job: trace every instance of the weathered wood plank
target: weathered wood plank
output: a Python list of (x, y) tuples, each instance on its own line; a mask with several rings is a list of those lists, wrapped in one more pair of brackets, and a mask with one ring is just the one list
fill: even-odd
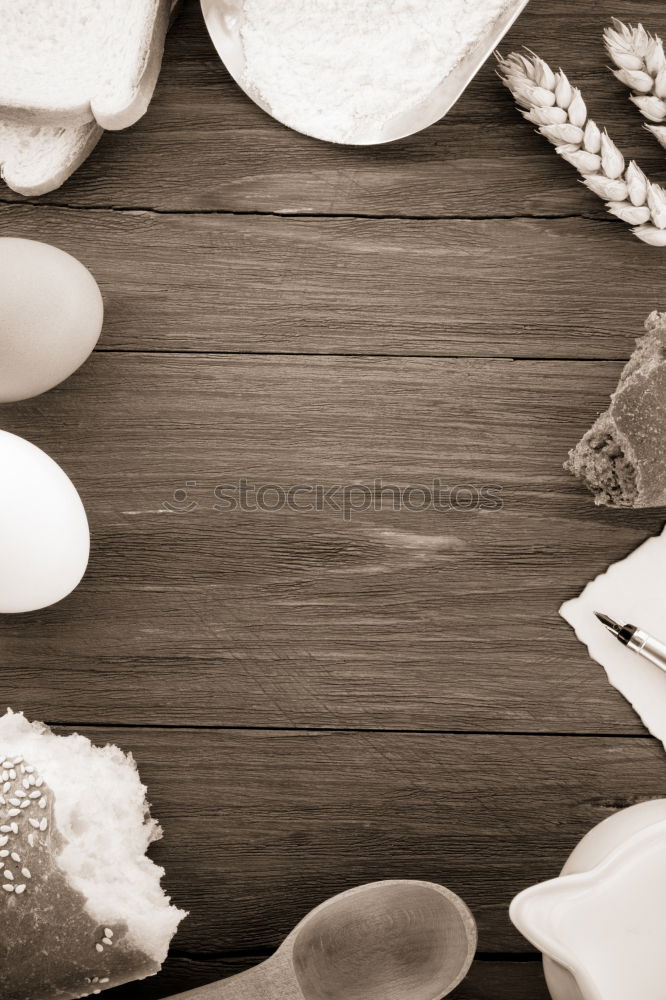
[[(535, 957), (535, 961), (476, 961), (465, 980), (452, 996), (456, 1000), (549, 1000), (539, 962)], [(260, 960), (261, 956), (248, 956), (246, 960), (240, 959), (195, 960), (179, 957), (168, 958), (160, 975), (140, 983), (141, 1000), (160, 1000), (174, 993), (194, 988), (243, 971)], [(114, 1000), (137, 1000), (137, 983), (113, 991)]]
[[(166, 971), (139, 991), (153, 1000), (239, 970), (275, 947), (297, 920), (322, 898), (359, 882), (389, 876), (436, 878), (462, 893), (476, 913), (485, 954), (516, 953), (534, 961), (478, 961), (456, 996), (463, 1000), (546, 1000), (540, 964), (508, 922), (507, 905), (517, 889), (554, 873), (584, 830), (627, 803), (664, 794), (663, 755), (652, 740), (471, 735), (476, 730), (643, 734), (640, 724), (555, 614), (559, 602), (661, 525), (660, 514), (601, 513), (560, 468), (563, 457), (604, 403), (619, 374), (619, 363), (455, 362), (440, 356), (626, 358), (648, 309), (661, 306), (661, 255), (634, 242), (619, 224), (602, 222), (603, 208), (518, 116), (488, 65), (447, 120), (409, 140), (384, 149), (356, 150), (315, 143), (279, 127), (250, 104), (229, 80), (209, 42), (194, 0), (170, 37), (163, 77), (148, 116), (126, 133), (107, 136), (78, 174), (37, 209), (11, 204), (0, 209), (2, 233), (50, 240), (83, 258), (102, 283), (108, 309), (102, 349), (72, 381), (44, 398), (0, 410), (0, 425), (42, 444), (70, 472), (82, 492), (93, 526), (93, 559), (83, 587), (54, 610), (0, 620), (3, 699), (37, 718), (121, 726), (86, 731), (134, 750), (167, 838), (154, 851), (176, 901), (191, 910)], [(533, 1), (503, 48), (529, 43), (583, 86), (594, 114), (655, 177), (665, 176), (662, 156), (607, 70), (598, 35), (611, 15), (637, 20), (633, 2)], [(395, 512), (389, 506), (363, 513), (214, 511), (214, 487), (243, 478), (287, 488), (294, 485), (460, 483), (502, 486), (503, 510)], [(403, 360), (115, 355), (116, 350), (413, 355)], [(400, 216), (401, 220), (223, 216), (227, 213)], [(184, 483), (197, 509), (180, 514), (164, 509)], [(647, 0), (639, 16), (658, 31), (665, 28), (661, 3)], [(466, 735), (373, 732), (384, 728), (468, 731)], [(167, 730), (124, 727), (131, 723), (214, 727)], [(284, 727), (277, 731), (217, 730), (217, 726)], [(587, 216), (537, 221), (493, 216)], [(109, 212), (92, 205), (158, 211)], [(361, 732), (303, 732), (310, 726)]]
[(406, 734), (107, 729), (82, 729), (99, 743), (110, 739), (135, 754), (156, 815), (165, 827), (165, 837), (152, 851), (155, 860), (166, 868), (165, 888), (190, 914), (173, 942), (177, 954), (202, 957), (272, 951), (309, 909), (330, 895), (359, 883), (389, 877), (420, 878), (442, 882), (464, 897), (478, 921), (480, 952), (523, 953), (532, 950), (508, 921), (508, 906), (512, 895), (529, 884), (556, 874), (570, 850), (588, 828), (627, 803), (663, 794), (666, 771), (662, 750), (653, 740), (506, 736), (449, 736)]
[[(578, 183), (575, 172), (560, 161), (520, 118), (496, 78), (491, 60), (448, 117), (425, 132), (386, 148), (353, 149), (317, 143), (282, 127), (254, 106), (230, 80), (209, 41), (197, 1), (191, 0), (170, 34), (161, 80), (147, 116), (127, 132), (106, 135), (89, 160), (62, 189), (44, 197), (44, 201), (82, 205), (115, 205), (169, 209), (362, 214), (475, 216), (604, 213), (601, 203)], [(622, 86), (609, 75), (600, 36), (613, 15), (633, 22), (639, 17), (658, 32), (666, 28), (660, 0), (642, 2), (639, 13), (631, 0), (603, 0), (585, 5), (573, 0), (533, 0), (503, 45), (504, 51), (527, 44), (564, 69), (581, 85), (600, 124), (608, 124), (628, 155), (639, 156), (644, 168), (664, 177), (663, 153), (645, 131)], [(20, 198), (3, 188), (2, 198)]]
[[(567, 451), (603, 406), (619, 374), (620, 364), (409, 359), (204, 357), (98, 354), (73, 378), (50, 394), (3, 409), (2, 426), (43, 446), (71, 474), (87, 505), (93, 532), (93, 556), (85, 582), (69, 599), (49, 611), (0, 619), (4, 699), (63, 721), (509, 731), (644, 732), (633, 713), (556, 614), (559, 603), (661, 526), (662, 513), (602, 512), (561, 467)], [(349, 520), (327, 503), (322, 511), (301, 509), (316, 500), (313, 487), (433, 484), (437, 478), (443, 488), (463, 484), (500, 486), (503, 510), (409, 510), (389, 492), (378, 510), (353, 511)], [(242, 480), (287, 488), (300, 485), (311, 490), (295, 496), (296, 510), (260, 511), (239, 507), (232, 511), (216, 510), (215, 488)], [(264, 496), (266, 507), (281, 502), (274, 489)], [(349, 498), (356, 507), (368, 502), (357, 489)], [(412, 507), (424, 506), (419, 493), (406, 497)]]
[(662, 293), (663, 258), (654, 248), (639, 244), (621, 224), (579, 220), (493, 220), (459, 221), (319, 219), (83, 211), (7, 206), (0, 210), (3, 234), (47, 240), (75, 254), (90, 267), (102, 286), (108, 312), (100, 347), (133, 350), (505, 356), (522, 357), (627, 358), (649, 310), (666, 306)]

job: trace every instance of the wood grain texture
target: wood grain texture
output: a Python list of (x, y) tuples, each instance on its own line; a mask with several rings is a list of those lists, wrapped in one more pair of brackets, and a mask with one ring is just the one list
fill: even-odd
[(624, 805), (663, 794), (666, 769), (661, 749), (653, 740), (512, 736), (248, 731), (111, 729), (80, 727), (98, 743), (114, 741), (135, 755), (156, 816), (164, 826), (165, 838), (152, 849), (153, 858), (167, 869), (166, 888), (178, 905), (190, 911), (174, 941), (174, 952), (191, 958), (273, 951), (307, 912), (324, 899), (353, 886), (383, 878), (416, 878), (441, 883), (463, 897), (478, 921), (480, 953), (525, 953), (531, 949), (509, 922), (507, 908), (511, 897), (524, 886), (556, 874), (578, 839), (590, 827)]
[[(4, 698), (34, 714), (74, 723), (95, 722), (569, 732), (643, 732), (639, 722), (557, 615), (559, 603), (661, 526), (660, 512), (603, 512), (561, 467), (568, 450), (602, 407), (620, 372), (617, 363), (526, 362), (411, 359), (305, 358), (97, 354), (75, 377), (47, 395), (5, 409), (4, 427), (38, 444), (63, 465), (81, 491), (94, 533), (92, 559), (85, 581), (70, 598), (50, 610), (0, 619)], [(501, 489), (502, 510), (393, 510), (394, 495), (385, 493), (379, 510), (341, 512), (217, 510), (216, 486), (237, 484), (245, 476), (250, 483), (332, 488), (337, 484), (394, 484), (493, 485)], [(281, 498), (270, 489), (264, 502), (273, 507)], [(407, 502), (422, 506), (423, 495), (416, 492)], [(357, 507), (366, 498), (352, 492), (350, 502)], [(312, 504), (312, 493), (295, 500)]]
[(4, 234), (46, 240), (76, 255), (90, 268), (102, 286), (107, 315), (99, 348), (128, 350), (523, 357), (627, 358), (650, 310), (665, 307), (662, 254), (639, 242), (619, 223), (585, 220), (469, 220), (287, 219), (270, 216), (201, 215), (163, 215), (147, 212), (88, 211), (9, 206), (0, 209)]
[[(166, 210), (359, 214), (419, 216), (604, 215), (601, 203), (578, 183), (576, 176), (520, 118), (496, 77), (492, 60), (445, 119), (418, 135), (386, 147), (358, 149), (319, 143), (285, 129), (253, 105), (229, 78), (208, 38), (197, 0), (189, 0), (168, 38), (165, 62), (155, 97), (145, 118), (124, 133), (106, 134), (90, 159), (63, 188), (39, 200), (61, 204), (108, 205)], [(634, 23), (639, 18), (658, 32), (666, 28), (661, 0), (600, 0), (590, 5), (574, 0), (533, 0), (501, 47), (505, 52), (526, 44), (566, 71), (583, 89), (595, 116), (612, 130), (628, 156), (639, 156), (643, 167), (663, 176), (663, 152), (641, 127), (641, 118), (629, 103), (625, 89), (610, 75), (600, 36), (613, 15)], [(3, 197), (20, 201), (20, 197), (4, 190)]]
[[(33, 717), (70, 724), (134, 752), (167, 837), (153, 850), (176, 902), (191, 910), (161, 976), (114, 991), (118, 1000), (157, 1000), (248, 968), (269, 955), (299, 919), (323, 898), (362, 882), (388, 877), (433, 879), (452, 887), (473, 907), (481, 931), (480, 955), (455, 1000), (547, 1000), (540, 963), (508, 921), (507, 906), (515, 891), (554, 874), (584, 831), (626, 804), (664, 795), (664, 756), (557, 615), (558, 603), (661, 527), (664, 512), (602, 512), (561, 467), (566, 453), (603, 407), (649, 310), (664, 307), (663, 254), (637, 243), (520, 117), (488, 64), (444, 121), (402, 143), (365, 150), (322, 144), (288, 131), (258, 110), (229, 79), (207, 36), (196, 0), (189, 0), (169, 38), (161, 80), (148, 114), (130, 130), (107, 136), (65, 187), (31, 203), (4, 189), (0, 193), (1, 233), (50, 241), (79, 256), (100, 281), (107, 307), (101, 349), (71, 381), (43, 397), (0, 410), (0, 426), (29, 438), (60, 462), (82, 492), (93, 530), (92, 560), (82, 587), (56, 607), (33, 615), (0, 618), (3, 700)], [(661, 2), (533, 0), (501, 48), (529, 45), (580, 83), (593, 115), (656, 180), (665, 178), (663, 154), (607, 69), (600, 35), (612, 15), (666, 32)], [(500, 486), (504, 507), (485, 511), (393, 511), (390, 496), (371, 512), (215, 511), (214, 487), (244, 478), (281, 487), (432, 483)]]

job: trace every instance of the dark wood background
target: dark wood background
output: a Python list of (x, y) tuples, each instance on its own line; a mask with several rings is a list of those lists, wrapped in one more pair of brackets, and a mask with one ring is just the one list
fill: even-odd
[[(134, 752), (166, 837), (153, 851), (176, 903), (190, 910), (162, 975), (113, 996), (150, 1000), (240, 970), (268, 955), (306, 911), (329, 894), (384, 876), (439, 880), (464, 896), (479, 920), (479, 955), (458, 1000), (541, 1000), (546, 997), (538, 957), (510, 925), (506, 907), (518, 889), (555, 874), (582, 833), (616, 809), (666, 792), (663, 753), (556, 614), (560, 602), (662, 525), (663, 512), (603, 512), (561, 468), (566, 455), (605, 403), (650, 309), (666, 307), (666, 255), (634, 240), (518, 115), (489, 63), (446, 119), (418, 136), (382, 149), (335, 148), (292, 133), (265, 116), (232, 84), (208, 39), (197, 4), (190, 0), (172, 31), (156, 96), (146, 117), (127, 133), (106, 135), (92, 157), (62, 189), (31, 203), (2, 189), (2, 233), (51, 241), (78, 256), (100, 281), (108, 314), (98, 352), (71, 380), (41, 398), (1, 408), (1, 425), (41, 446), (66, 469), (82, 493), (93, 531), (92, 560), (83, 585), (62, 604), (41, 613), (0, 619), (4, 703)], [(664, 158), (607, 68), (599, 36), (613, 14), (666, 32), (661, 2), (533, 0), (502, 48), (530, 45), (580, 83), (595, 116), (657, 180), (666, 178)], [(243, 477), (258, 483), (471, 483), (502, 487), (502, 511), (396, 513), (389, 508), (358, 514), (215, 512), (213, 489)], [(163, 506), (185, 487), (196, 510), (174, 514)]]

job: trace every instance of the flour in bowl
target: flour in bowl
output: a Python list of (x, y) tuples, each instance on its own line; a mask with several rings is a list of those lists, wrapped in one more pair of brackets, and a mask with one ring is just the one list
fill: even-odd
[(452, 70), (485, 29), (507, 7), (509, 0), (243, 0), (240, 29), (245, 59), (245, 87), (282, 122), (316, 136), (344, 142), (368, 130), (376, 131), (396, 115), (410, 110), (422, 102)]

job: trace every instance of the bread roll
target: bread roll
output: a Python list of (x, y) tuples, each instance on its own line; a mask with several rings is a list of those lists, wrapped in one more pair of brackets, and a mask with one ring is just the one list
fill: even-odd
[(0, 996), (5, 1000), (71, 1000), (156, 973), (165, 959), (171, 938), (185, 913), (172, 906), (159, 885), (163, 871), (144, 855), (149, 844), (162, 835), (158, 824), (151, 817), (134, 760), (115, 746), (99, 748), (78, 733), (62, 738), (40, 723), (30, 724), (23, 715), (8, 711), (0, 720)]

